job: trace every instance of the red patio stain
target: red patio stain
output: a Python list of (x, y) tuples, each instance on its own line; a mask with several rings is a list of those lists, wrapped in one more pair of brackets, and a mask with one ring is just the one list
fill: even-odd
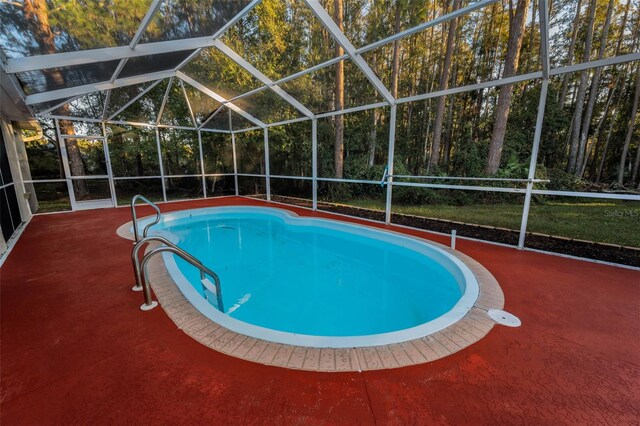
[[(317, 373), (281, 369), (232, 358), (204, 347), (176, 328), (161, 308), (148, 312), (140, 312), (141, 294), (131, 292), (132, 276), (130, 261), (131, 242), (117, 236), (114, 229), (131, 218), (128, 208), (35, 216), (1, 270), (1, 388), (0, 419), (4, 425), (146, 423), (197, 424), (455, 424), (522, 423), (534, 424), (635, 423), (640, 417), (640, 324), (638, 313), (640, 272), (459, 239), (456, 248), (480, 261), (495, 275), (505, 292), (506, 309), (521, 318), (523, 326), (518, 329), (496, 326), (482, 341), (445, 359), (407, 368), (359, 373)], [(307, 216), (326, 217), (390, 229), (447, 244), (447, 237), (292, 207), (273, 205)], [(263, 201), (234, 197), (162, 204), (162, 211), (217, 205), (265, 205)], [(143, 215), (152, 214), (149, 208), (141, 207)]]

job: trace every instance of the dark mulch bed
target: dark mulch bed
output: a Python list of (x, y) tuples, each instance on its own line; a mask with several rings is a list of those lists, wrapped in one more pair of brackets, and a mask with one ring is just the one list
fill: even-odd
[[(528, 233), (526, 239), (526, 248), (535, 249), (633, 266), (640, 267), (640, 249), (619, 246), (534, 233)], [(464, 223), (439, 219), (428, 218), (411, 215), (393, 213), (391, 223), (410, 227), (443, 233), (449, 233), (455, 229), (458, 236), (512, 245), (517, 246), (519, 233), (513, 230)], [(369, 219), (379, 221), (385, 221), (385, 212), (338, 204), (319, 202), (318, 206), (321, 210)], [(273, 201), (311, 208), (313, 204), (308, 200), (290, 197), (272, 196)]]

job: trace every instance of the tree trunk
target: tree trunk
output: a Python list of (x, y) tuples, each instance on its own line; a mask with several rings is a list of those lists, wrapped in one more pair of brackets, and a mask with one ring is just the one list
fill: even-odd
[[(76, 138), (70, 138), (61, 140), (61, 143), (65, 143), (65, 145), (69, 161), (69, 167), (72, 176), (85, 176), (85, 169), (84, 162), (80, 153)], [(75, 197), (79, 201), (87, 198), (88, 194), (86, 183), (84, 180), (73, 180), (73, 186)], [(60, 129), (62, 134), (74, 134), (73, 123), (67, 120), (59, 120)]]
[(626, 3), (622, 21), (620, 27), (620, 33), (618, 37), (618, 40), (615, 51), (617, 55), (620, 50), (625, 37), (624, 38), (624, 34), (626, 27), (631, 0), (627, 0), (627, 3)]
[(449, 164), (451, 151), (453, 144), (453, 118), (454, 114), (453, 109), (453, 102), (450, 102), (447, 109), (447, 124), (445, 132), (445, 141), (443, 149), (443, 161), (442, 163), (445, 168), (447, 168)]
[[(480, 125), (482, 104), (484, 89), (478, 90), (474, 110), (471, 115), (472, 119), (472, 138), (479, 138), (480, 130)], [(475, 61), (475, 66), (479, 75), (482, 65), (486, 60), (486, 49), (482, 49), (481, 55), (478, 61)], [(472, 46), (476, 46), (478, 43), (479, 37), (482, 30), (482, 24), (476, 26), (472, 40)], [(470, 81), (472, 77), (474, 68), (474, 64), (470, 64), (465, 74), (464, 81)], [(492, 12), (495, 4), (490, 7)]]
[[(138, 151), (135, 155), (136, 176), (143, 176), (143, 169), (144, 169), (143, 165), (142, 152)], [(133, 141), (136, 147), (141, 145), (141, 140), (140, 136), (136, 131), (133, 136)]]
[[(398, 39), (393, 44), (392, 72), (391, 79), (391, 95), (395, 98), (399, 97), (398, 96), (399, 59), (400, 61), (399, 49), (400, 47)], [(376, 110), (374, 110), (373, 119), (373, 127), (370, 136), (371, 140), (370, 145), (369, 165), (373, 166), (375, 159), (375, 150), (378, 115)], [(397, 0), (395, 8), (394, 28), (396, 33), (400, 32), (401, 10), (401, 4), (399, 0)], [(342, 0), (336, 0), (336, 3)]]
[[(534, 38), (535, 32), (532, 24), (532, 27), (530, 31), (529, 44), (528, 49), (532, 50), (533, 52), (534, 46)], [(535, 21), (536, 16), (537, 12), (536, 7), (538, 2), (534, 0), (532, 6), (532, 21), (536, 22)], [(529, 69), (529, 64), (533, 57), (533, 55), (527, 55), (527, 65), (524, 69)], [(526, 87), (525, 85), (525, 91), (526, 89), (527, 85)], [(538, 50), (539, 52), (539, 47)]]
[[(631, 140), (633, 135), (633, 131), (636, 123), (636, 117), (638, 110), (638, 104), (640, 97), (640, 64), (636, 68), (635, 90), (632, 107), (626, 134), (620, 160), (618, 174), (618, 184), (623, 186), (624, 178), (624, 171), (626, 162), (626, 158), (628, 153)], [(640, 155), (639, 153), (634, 166), (634, 170), (632, 178), (632, 183), (634, 182), (638, 171), (638, 163), (640, 160)]]
[[(427, 164), (430, 147), (431, 147), (429, 139), (431, 134), (430, 130), (431, 122), (431, 98), (425, 100), (424, 108), (425, 111), (423, 123), (427, 124), (420, 126), (425, 130), (422, 134), (423, 145), (420, 166), (417, 166), (417, 169), (421, 169), (423, 165)], [(432, 60), (432, 54), (434, 54), (435, 49), (430, 47), (429, 51), (427, 63), (432, 65), (428, 72), (429, 78), (428, 88), (427, 92), (432, 92), (434, 89), (436, 71), (436, 65), (437, 61)], [(434, 46), (434, 40), (435, 26), (432, 26), (429, 31), (429, 39), (427, 40), (425, 34), (425, 42), (426, 46)], [(429, 20), (435, 19), (437, 12), (436, 1), (432, 2), (432, 13)]]
[[(571, 39), (568, 51), (567, 58), (568, 59), (566, 65), (568, 66), (572, 65), (576, 42), (579, 28), (580, 24), (580, 15), (582, 3), (582, 0), (578, 0), (576, 11), (574, 18)], [(562, 80), (562, 84), (561, 93), (558, 102), (561, 108), (564, 108), (564, 104), (565, 102), (568, 89), (568, 85), (571, 74), (566, 72)]]
[[(623, 73), (617, 75), (615, 80), (609, 93), (607, 102), (601, 119), (595, 133), (598, 134), (598, 142), (594, 149), (594, 154), (593, 161), (590, 173), (590, 176), (596, 176), (596, 183), (599, 183), (601, 178), (602, 173), (614, 122), (613, 118), (608, 130), (605, 144), (603, 150), (602, 156), (596, 171), (596, 166), (598, 158), (598, 150), (601, 143), (602, 135), (601, 130), (608, 115), (609, 108), (612, 101), (618, 88), (618, 83), (622, 81), (621, 76)], [(619, 54), (624, 38), (623, 36), (627, 21), (631, 0), (628, 0), (626, 4), (621, 24), (620, 25), (620, 32), (616, 46), (614, 57)], [(621, 97), (621, 93), (620, 92), (611, 114), (613, 116), (619, 105)], [(613, 69), (614, 73), (616, 69), (614, 65)]]
[(430, 117), (431, 119), (431, 99), (427, 99), (425, 102), (425, 118), (426, 124), (423, 136), (422, 164), (427, 164), (427, 161), (431, 144), (430, 146), (429, 139), (431, 122)]
[[(611, 117), (603, 150), (600, 162), (599, 163), (596, 180), (596, 183), (599, 183), (602, 177), (602, 175), (611, 137), (615, 123), (614, 117), (619, 108), (622, 99), (623, 91), (622, 87), (621, 88), (618, 93), (618, 96), (615, 104), (609, 115)], [(621, 85), (624, 86), (624, 79), (620, 79)], [(621, 71), (621, 75), (624, 74), (626, 70)]]
[[(601, 116), (598, 122), (598, 124), (594, 133), (594, 137), (597, 138), (597, 142), (593, 146), (592, 150), (589, 156), (592, 158), (589, 174), (589, 178), (593, 180), (593, 179), (596, 174), (596, 167), (598, 156), (598, 152), (604, 139), (604, 133), (602, 130), (608, 114), (617, 89), (617, 85), (619, 80), (619, 76), (617, 76), (615, 81), (608, 88), (607, 100)], [(588, 161), (588, 158), (584, 164), (585, 168), (582, 173), (583, 177), (585, 172)]]
[[(577, 166), (577, 175), (582, 177), (589, 157), (585, 158), (586, 148), (592, 115), (598, 95), (602, 66), (596, 69), (592, 81), (588, 101), (587, 108), (584, 115), (582, 124), (578, 151)], [(603, 58), (607, 40), (614, 4), (614, 0), (610, 0), (608, 6), (605, 22), (603, 27), (600, 46), (597, 58), (598, 61)]]
[(372, 116), (372, 128), (370, 134), (370, 143), (369, 162), (369, 166), (373, 166), (375, 163), (376, 148), (377, 132), (377, 128), (379, 117), (378, 109), (374, 109)]
[(633, 172), (632, 171), (631, 185), (633, 185), (638, 177), (638, 173), (640, 168), (640, 144), (637, 149), (636, 156), (634, 161)]
[[(491, 175), (495, 174), (498, 170), (500, 163), (506, 127), (510, 109), (510, 104), (513, 93), (513, 84), (502, 85), (499, 94), (496, 109), (493, 129), (485, 171)], [(503, 78), (510, 77), (516, 74), (518, 67), (518, 61), (524, 35), (525, 23), (529, 4), (529, 0), (518, 0), (515, 13), (510, 20), (509, 36), (506, 56), (505, 61)]]
[[(571, 139), (569, 149), (569, 157), (567, 165), (567, 172), (577, 174), (579, 170), (578, 156), (580, 145), (580, 129), (581, 125), (589, 73), (589, 70), (582, 70), (580, 76), (578, 91), (576, 97), (575, 108), (572, 121), (571, 132)], [(592, 46), (593, 32), (597, 0), (591, 0), (589, 7), (589, 16), (584, 49), (583, 62), (588, 62), (590, 58)]]
[[(46, 54), (56, 53), (54, 33), (51, 29), (48, 18), (48, 8), (46, 0), (25, 0), (23, 8), (23, 12), (27, 21), (33, 25), (33, 30), (39, 41), (40, 46)], [(75, 139), (69, 138), (66, 147), (72, 176), (85, 176), (85, 168)], [(53, 69), (42, 70), (48, 86), (64, 86), (65, 81), (64, 76), (59, 70)], [(76, 198), (81, 199), (85, 198), (88, 194), (86, 184), (84, 180), (75, 180), (73, 185)], [(73, 123), (66, 121), (59, 121), (62, 133), (72, 135), (74, 134)], [(67, 103), (62, 108), (61, 115), (69, 115), (69, 107)], [(59, 143), (65, 143), (62, 139)]]
[[(449, 102), (447, 109), (446, 118), (447, 116), (445, 135), (445, 139), (444, 143), (442, 163), (445, 168), (449, 166), (450, 155), (453, 143), (453, 119), (454, 115), (453, 106), (453, 102)], [(457, 76), (457, 72), (458, 68), (456, 63), (453, 67), (453, 70), (451, 78), (455, 83)], [(465, 101), (465, 106), (463, 106), (462, 111), (466, 110), (466, 99)]]
[[(391, 81), (391, 95), (395, 98), (397, 98), (398, 92), (399, 58), (399, 40), (395, 40), (393, 44), (392, 72)], [(396, 35), (400, 30), (401, 6), (401, 0), (396, 0), (395, 13), (394, 24), (394, 28)]]
[[(335, 134), (334, 157), (334, 165), (336, 178), (340, 179), (344, 177), (344, 115), (335, 115)], [(335, 79), (335, 109), (340, 110), (344, 109), (344, 61), (340, 61), (337, 65)], [(339, 29), (343, 32), (343, 0), (334, 0), (334, 19)], [(342, 47), (336, 42), (335, 53), (336, 57), (344, 54)]]
[[(440, 146), (442, 134), (442, 130), (445, 107), (446, 96), (442, 96), (438, 98), (434, 128), (434, 133), (430, 157), (427, 166), (427, 174), (433, 168), (438, 166), (440, 155)], [(445, 90), (448, 88), (454, 45), (454, 40), (458, 19), (456, 18), (450, 22), (447, 36), (444, 63), (440, 79), (439, 90)], [(452, 11), (458, 10), (460, 4), (460, 0), (454, 0)]]
[[(374, 108), (372, 114), (372, 127), (369, 136), (370, 139), (369, 144), (369, 158), (368, 165), (372, 167), (375, 163), (376, 148), (377, 132), (377, 127), (379, 114), (378, 110)], [(377, 72), (377, 58), (374, 54), (372, 64), (372, 68), (374, 72)]]

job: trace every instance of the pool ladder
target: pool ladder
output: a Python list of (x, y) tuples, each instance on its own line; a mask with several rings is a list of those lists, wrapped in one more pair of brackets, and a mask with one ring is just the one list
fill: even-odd
[[(164, 237), (158, 236), (146, 236), (150, 227), (160, 222), (161, 218), (161, 212), (157, 205), (140, 195), (137, 195), (132, 198), (131, 207), (135, 241), (131, 256), (135, 276), (136, 284), (132, 289), (134, 291), (143, 291), (144, 297), (144, 303), (139, 309), (146, 311), (154, 308), (159, 304), (152, 299), (147, 270), (147, 265), (150, 259), (158, 253), (169, 252), (177, 255), (195, 267), (200, 271), (200, 280), (205, 297), (208, 301), (207, 290), (215, 295), (218, 309), (222, 312), (224, 311), (220, 281), (218, 275), (193, 256)], [(137, 218), (135, 207), (137, 200), (141, 200), (153, 207), (156, 212), (156, 218), (143, 228), (142, 239), (139, 238)], [(151, 242), (158, 242), (165, 245), (156, 248), (145, 254), (140, 262), (138, 254), (142, 246)], [(206, 276), (213, 278), (213, 284)]]
[(147, 233), (150, 227), (160, 222), (162, 214), (158, 206), (154, 203), (142, 195), (138, 194), (133, 197), (131, 203), (131, 209), (133, 226), (134, 234), (134, 245), (140, 240), (139, 236), (139, 232), (137, 224), (137, 216), (135, 207), (138, 200), (141, 200), (150, 206), (155, 210), (156, 214), (156, 218), (148, 224), (147, 224), (143, 230), (143, 238), (147, 236)]

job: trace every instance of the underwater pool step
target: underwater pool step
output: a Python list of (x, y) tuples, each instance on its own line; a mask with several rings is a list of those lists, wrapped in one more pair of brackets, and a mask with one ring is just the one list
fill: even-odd
[(217, 293), (216, 286), (206, 277), (205, 277), (201, 279), (201, 283), (203, 287), (203, 292), (206, 300), (207, 300), (211, 302), (207, 294), (208, 290), (214, 297), (213, 301), (215, 301), (215, 305), (220, 309), (217, 299), (218, 295)]

